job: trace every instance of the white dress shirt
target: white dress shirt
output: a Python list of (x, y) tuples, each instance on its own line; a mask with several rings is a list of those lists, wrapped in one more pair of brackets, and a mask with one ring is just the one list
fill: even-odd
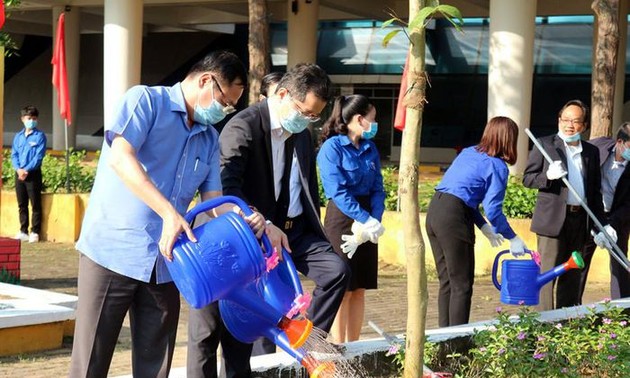
[[(583, 173), (584, 169), (581, 154), (583, 149), (580, 141), (577, 146), (572, 146), (565, 143), (565, 149), (567, 157), (568, 181), (585, 203), (587, 203), (587, 200), (585, 196), (584, 179)], [(579, 205), (580, 202), (570, 190), (567, 199), (567, 205)]]

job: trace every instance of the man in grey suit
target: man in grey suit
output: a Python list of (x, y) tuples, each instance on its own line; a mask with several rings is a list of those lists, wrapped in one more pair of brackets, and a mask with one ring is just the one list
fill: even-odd
[[(549, 164), (536, 147), (530, 152), (522, 183), (527, 187), (538, 189), (537, 201), (530, 229), (537, 234), (538, 250), (541, 255), (541, 270), (546, 271), (566, 261), (573, 251), (582, 251), (592, 225), (586, 213), (579, 204), (579, 200), (568, 189), (561, 179), (566, 175), (569, 182), (600, 220), (603, 212), (600, 185), (599, 153), (596, 147), (581, 140), (580, 134), (587, 128), (588, 110), (587, 106), (579, 100), (571, 100), (562, 107), (558, 115), (558, 133), (539, 139), (544, 149), (553, 158), (553, 163)], [(571, 270), (541, 288), (539, 310), (548, 310), (576, 305), (580, 303), (580, 271)], [(556, 298), (554, 302), (554, 290), (557, 285)]]
[[(605, 137), (598, 138), (588, 141), (599, 149), (601, 166), (602, 192), (604, 211), (607, 222), (616, 230), (618, 237), (617, 244), (622, 252), (627, 256), (628, 242), (630, 231), (630, 168), (628, 168), (630, 157), (630, 122), (625, 122), (619, 128), (616, 139)], [(623, 268), (616, 260), (611, 259), (610, 269), (611, 275), (610, 289), (612, 299), (624, 298), (630, 296), (630, 273)], [(581, 291), (583, 294), (591, 261), (597, 241), (590, 239), (584, 250), (584, 258), (586, 266), (581, 275)]]

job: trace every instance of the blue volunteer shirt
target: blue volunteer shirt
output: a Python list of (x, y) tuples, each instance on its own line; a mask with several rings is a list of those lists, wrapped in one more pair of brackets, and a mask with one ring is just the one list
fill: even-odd
[[(317, 161), (320, 171), (320, 175), (326, 197), (334, 201), (335, 205), (347, 216), (362, 223), (366, 222), (370, 215), (380, 221), (384, 210), (385, 193), (383, 187), (379, 154), (373, 141), (361, 139), (358, 150), (346, 135), (337, 135), (325, 141), (322, 145), (317, 157)], [(369, 195), (372, 209), (371, 214), (360, 207), (355, 197)]]
[(14, 170), (23, 169), (29, 172), (40, 168), (45, 155), (47, 139), (44, 132), (34, 128), (31, 133), (27, 136), (24, 129), (17, 133), (14, 138), (12, 146), (11, 159)]
[(123, 275), (149, 283), (153, 267), (157, 264), (156, 275), (157, 283), (172, 281), (158, 248), (162, 225), (162, 219), (126, 187), (108, 163), (111, 151), (110, 146), (115, 135), (122, 135), (135, 149), (137, 158), (157, 189), (170, 201), (180, 214), (184, 214), (196, 192), (221, 191), (219, 162), (218, 133), (214, 128), (196, 123), (190, 128), (186, 125), (187, 114), (182, 90), (179, 83), (171, 87), (155, 87), (137, 86), (130, 89), (124, 96), (111, 123), (106, 126), (104, 143), (93, 188), (76, 248), (101, 266)]
[(509, 173), (506, 163), (499, 158), (490, 156), (476, 150), (476, 147), (469, 147), (462, 150), (445, 173), (441, 182), (436, 186), (436, 191), (448, 193), (461, 199), (468, 206), (474, 210), (474, 222), (480, 228), (486, 223), (479, 210), (479, 205), (482, 204), (487, 218), (496, 232), (509, 239), (516, 236), (502, 211), (502, 207)]

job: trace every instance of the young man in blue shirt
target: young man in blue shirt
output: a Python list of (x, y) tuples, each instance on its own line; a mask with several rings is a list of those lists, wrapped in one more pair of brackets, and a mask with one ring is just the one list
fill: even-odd
[[(105, 137), (96, 177), (77, 246), (81, 253), (78, 282), (79, 296), (70, 377), (106, 377), (125, 314), (129, 311), (131, 324), (133, 376), (167, 377), (171, 366), (180, 307), (179, 293), (168, 272), (164, 259), (171, 259), (172, 245), (183, 231), (194, 242), (195, 237), (183, 216), (197, 191), (201, 192), (201, 199), (206, 200), (222, 194), (219, 166), (218, 134), (213, 125), (232, 112), (245, 87), (247, 75), (243, 65), (236, 55), (228, 52), (215, 52), (207, 56), (193, 66), (183, 81), (171, 87), (134, 86), (124, 95), (110, 123), (105, 126)], [(245, 219), (255, 231), (262, 232), (265, 220), (258, 213)]]
[[(40, 131), (37, 127), (39, 113), (37, 107), (28, 105), (21, 110), (21, 120), (25, 128), (16, 134), (13, 141), (11, 154), (12, 166), (16, 172), (15, 187), (19, 210), (20, 231), (14, 238), (23, 241), (38, 242), (41, 229), (41, 222), (42, 208), (41, 203), (42, 177), (41, 166), (45, 153), (47, 140), (44, 132)], [(28, 207), (29, 199), (32, 207), (31, 232), (28, 233), (29, 220)]]

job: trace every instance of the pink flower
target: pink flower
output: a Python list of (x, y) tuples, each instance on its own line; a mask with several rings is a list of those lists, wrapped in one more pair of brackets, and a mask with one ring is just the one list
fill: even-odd
[(391, 344), (387, 353), (387, 355), (393, 355), (397, 354), (400, 349), (400, 345), (398, 344)]
[(532, 259), (540, 268), (541, 266), (541, 260), (540, 253), (536, 251), (532, 250), (531, 253)]
[(523, 331), (520, 331), (518, 335), (517, 334), (517, 339), (520, 340), (521, 340), (525, 339), (526, 335)]
[(623, 320), (624, 321), (620, 321), (620, 325), (623, 327), (625, 327), (627, 325), (627, 321)]
[(535, 359), (542, 360), (546, 355), (546, 353), (537, 353), (533, 355), (534, 360)]
[(616, 333), (610, 333), (610, 338), (612, 339), (616, 339), (617, 337)]
[(617, 357), (612, 355), (608, 355), (607, 358), (608, 360), (612, 361), (616, 359)]
[(612, 320), (608, 318), (604, 318), (603, 321), (604, 324), (611, 324), (612, 322)]
[(557, 323), (555, 326), (555, 328), (559, 329), (558, 330), (562, 329), (562, 327), (563, 327), (561, 323)]
[(495, 309), (495, 310), (497, 313), (501, 313), (502, 312), (502, 308), (501, 306), (497, 306)]
[(521, 306), (525, 305), (525, 301), (524, 300), (520, 300), (518, 303), (518, 305), (522, 305)]
[(607, 303), (611, 302), (611, 298), (607, 297), (603, 299), (603, 303)]

